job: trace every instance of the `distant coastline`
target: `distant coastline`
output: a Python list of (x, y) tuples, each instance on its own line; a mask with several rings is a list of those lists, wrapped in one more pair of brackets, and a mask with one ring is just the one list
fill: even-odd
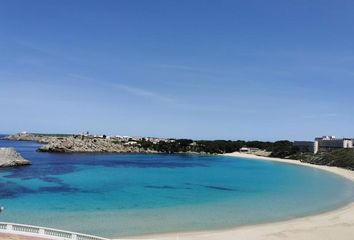
[(183, 153), (206, 154), (216, 154), (229, 153), (237, 151), (246, 145), (258, 149), (261, 155), (268, 155), (272, 153), (281, 154), (285, 154), (292, 153), (293, 144), (289, 141), (266, 142), (256, 141), (247, 141), (239, 140), (235, 141), (227, 140), (203, 140), (181, 139), (167, 138), (145, 137), (114, 136), (81, 134), (77, 135), (69, 134), (52, 134), (30, 133), (19, 133), (4, 137), (8, 140), (25, 141), (35, 141), (44, 144), (37, 150), (45, 152), (80, 153), (100, 152), (123, 153)]
[(304, 151), (297, 147), (293, 142), (286, 140), (271, 142), (235, 140), (237, 141), (225, 140), (201, 140), (165, 138), (143, 137), (113, 136), (81, 134), (77, 135), (67, 134), (52, 134), (30, 133), (17, 133), (4, 138), (8, 140), (27, 141), (34, 141), (44, 144), (37, 150), (44, 152), (69, 153), (160, 153), (171, 154), (176, 153), (199, 154), (220, 154), (248, 151), (253, 154), (258, 156), (298, 160), (317, 165), (334, 166), (354, 170), (354, 148), (340, 149), (336, 149), (332, 151), (323, 151), (315, 154), (312, 152)]

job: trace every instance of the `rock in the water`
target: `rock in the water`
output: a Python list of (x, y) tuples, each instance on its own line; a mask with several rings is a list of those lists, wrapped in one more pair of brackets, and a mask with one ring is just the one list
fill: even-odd
[(0, 148), (0, 167), (11, 167), (18, 166), (27, 165), (31, 164), (31, 162), (27, 160), (24, 159), (15, 149), (16, 148)]

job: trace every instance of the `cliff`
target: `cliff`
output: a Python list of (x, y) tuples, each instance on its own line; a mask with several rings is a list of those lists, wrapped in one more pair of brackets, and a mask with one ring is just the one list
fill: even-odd
[(0, 167), (11, 167), (18, 166), (27, 165), (31, 164), (31, 162), (27, 160), (25, 160), (19, 153), (18, 154), (14, 148), (0, 148)]

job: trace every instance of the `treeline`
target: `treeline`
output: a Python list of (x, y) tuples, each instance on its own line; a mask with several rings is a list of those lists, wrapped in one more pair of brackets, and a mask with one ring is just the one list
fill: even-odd
[(245, 141), (239, 140), (235, 141), (227, 140), (199, 140), (195, 141), (188, 139), (177, 139), (169, 142), (161, 141), (157, 143), (150, 142), (143, 139), (139, 144), (142, 148), (154, 150), (160, 152), (168, 153), (185, 152), (201, 152), (213, 154), (231, 153), (232, 152), (238, 151), (243, 147), (249, 147), (262, 149), (271, 152), (273, 157), (285, 157), (297, 153), (297, 148), (293, 146), (292, 142), (284, 140), (284, 141), (269, 142), (255, 141)]

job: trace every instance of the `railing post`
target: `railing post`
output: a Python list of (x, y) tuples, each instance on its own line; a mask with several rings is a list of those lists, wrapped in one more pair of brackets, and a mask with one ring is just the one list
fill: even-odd
[(40, 236), (41, 235), (45, 235), (45, 232), (43, 228), (40, 228), (39, 231)]
[(10, 224), (7, 225), (7, 230), (10, 231), (14, 230), (13, 229), (13, 226)]
[(13, 234), (27, 235), (32, 236), (37, 235), (43, 237), (54, 239), (80, 240), (110, 240), (106, 238), (95, 237), (97, 236), (88, 235), (72, 232), (55, 229), (36, 226), (11, 223), (4, 222), (0, 222), (1, 226), (1, 230), (5, 230), (3, 231), (6, 232)]

